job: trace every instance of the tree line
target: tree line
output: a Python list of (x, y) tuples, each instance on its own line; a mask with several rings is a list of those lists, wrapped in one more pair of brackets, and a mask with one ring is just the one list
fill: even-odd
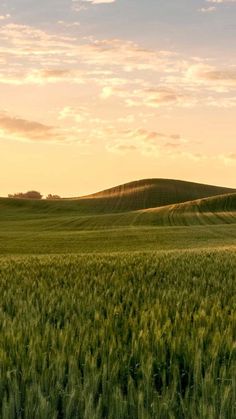
[[(40, 192), (32, 190), (33, 191), (24, 192), (26, 193), (21, 192), (13, 194), (9, 194), (8, 197), (8, 198), (19, 199), (32, 199), (39, 200), (43, 199), (43, 195)], [(62, 198), (58, 195), (52, 194), (48, 194), (46, 197), (47, 200), (55, 200), (60, 199)]]

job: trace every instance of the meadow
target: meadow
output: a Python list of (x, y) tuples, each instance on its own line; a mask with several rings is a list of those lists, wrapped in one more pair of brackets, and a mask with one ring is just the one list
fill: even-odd
[[(154, 251), (179, 249), (208, 248), (236, 246), (236, 193), (228, 189), (177, 181), (159, 180), (154, 179), (125, 185), (87, 197), (67, 200), (41, 201), (22, 199), (8, 199), (0, 198), (0, 255), (36, 254), (101, 253), (120, 252), (149, 250)], [(180, 203), (181, 199), (190, 199), (194, 200)], [(220, 192), (224, 194), (214, 196)], [(206, 198), (207, 193), (212, 196)]]
[(1, 369), (0, 392), (0, 416), (5, 419), (24, 418), (89, 418), (158, 418), (162, 419), (169, 418), (234, 418), (236, 414), (236, 306), (235, 293), (236, 255), (233, 250), (209, 251), (192, 251), (105, 255), (2, 257), (0, 263), (0, 286), (1, 300), (0, 323), (0, 361)]
[(170, 181), (151, 180), (129, 184), (87, 197), (69, 200), (41, 201), (0, 198), (0, 417), (4, 419), (193, 419), (235, 419), (236, 413), (236, 192), (228, 189)]

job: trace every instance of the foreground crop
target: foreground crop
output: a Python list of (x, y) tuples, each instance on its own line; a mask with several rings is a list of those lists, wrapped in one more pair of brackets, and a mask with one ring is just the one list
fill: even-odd
[(24, 418), (74, 418), (135, 418), (236, 418), (235, 381), (236, 355), (235, 337), (236, 311), (235, 293), (236, 253), (226, 252), (203, 252), (105, 256), (28, 257), (16, 259), (5, 258), (0, 261), (0, 416), (5, 419)]

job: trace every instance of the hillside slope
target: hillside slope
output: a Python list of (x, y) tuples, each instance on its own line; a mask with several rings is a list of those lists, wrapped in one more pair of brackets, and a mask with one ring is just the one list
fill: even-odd
[(177, 180), (159, 179), (146, 179), (137, 181), (118, 186), (83, 198), (81, 199), (90, 199), (98, 203), (104, 200), (111, 211), (126, 211), (158, 207), (190, 201), (197, 199), (236, 192), (236, 190), (227, 188)]
[(236, 224), (236, 193), (233, 194), (223, 195), (188, 202), (179, 204), (175, 204), (163, 207), (152, 208), (145, 210), (132, 211), (120, 213), (113, 213), (109, 214), (81, 216), (66, 218), (62, 221), (62, 219), (57, 219), (57, 229), (76, 230), (106, 228), (130, 227), (139, 226), (147, 227), (154, 226), (152, 227), (164, 226), (168, 227), (172, 226), (209, 225), (232, 224)]
[(236, 192), (236, 190), (232, 189), (201, 184), (189, 182), (163, 179), (149, 179), (130, 183), (123, 185), (98, 193), (80, 198), (51, 201), (42, 200), (42, 201), (27, 200), (0, 198), (0, 215), (1, 219), (18, 217), (27, 219), (32, 218), (50, 216), (84, 215), (107, 214), (127, 212), (166, 206), (198, 199)]
[(111, 229), (123, 227), (150, 227), (191, 226), (199, 226), (227, 224), (236, 224), (236, 193), (201, 199), (179, 204), (175, 204), (167, 206), (134, 211), (118, 212), (99, 214), (85, 214), (77, 212), (64, 211), (60, 212), (45, 212), (32, 209), (25, 212), (21, 209), (20, 211), (8, 210), (3, 211), (0, 202), (0, 230), (24, 231), (28, 230), (33, 231), (39, 231), (43, 230), (54, 231), (77, 231), (103, 229)]
[(178, 226), (185, 225), (198, 225), (225, 224), (236, 223), (236, 193), (231, 194), (221, 195), (214, 197), (206, 198), (168, 206), (156, 208), (151, 208), (146, 210), (138, 211), (135, 223), (140, 224), (147, 223), (153, 225), (174, 225)]
[(230, 194), (207, 198), (202, 199), (179, 204), (175, 204), (163, 207), (152, 208), (144, 210), (133, 211), (121, 213), (106, 214), (97, 216), (80, 217), (69, 221), (66, 223), (69, 228), (89, 228), (129, 226), (177, 226), (200, 225), (236, 224), (236, 193)]

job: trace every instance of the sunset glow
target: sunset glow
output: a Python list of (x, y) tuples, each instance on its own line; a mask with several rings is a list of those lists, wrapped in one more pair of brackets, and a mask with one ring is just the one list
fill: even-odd
[(77, 196), (93, 192), (136, 179), (156, 177), (182, 179), (213, 184), (235, 187), (236, 153), (236, 133), (235, 122), (236, 100), (236, 52), (235, 47), (236, 25), (236, 1), (232, 0), (164, 0), (53, 0), (36, 2), (32, 0), (1, 1), (0, 13), (0, 195), (5, 197), (8, 193), (32, 189), (40, 190), (43, 194), (54, 193), (64, 196)]

